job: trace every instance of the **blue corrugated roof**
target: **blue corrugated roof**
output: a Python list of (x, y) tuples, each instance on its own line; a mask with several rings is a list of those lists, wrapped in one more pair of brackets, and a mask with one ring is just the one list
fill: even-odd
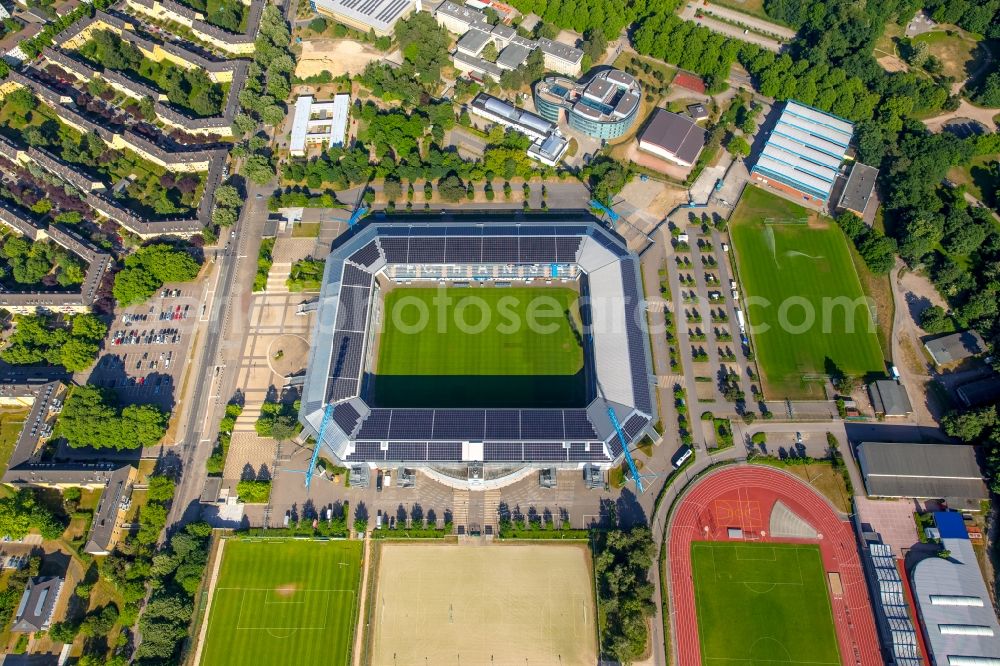
[(934, 512), (933, 517), (941, 538), (968, 539), (968, 534), (961, 514), (957, 512)]

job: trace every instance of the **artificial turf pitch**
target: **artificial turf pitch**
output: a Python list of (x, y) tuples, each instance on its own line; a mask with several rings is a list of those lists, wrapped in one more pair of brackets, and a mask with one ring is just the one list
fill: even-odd
[(348, 665), (350, 661), (357, 613), (362, 551), (362, 543), (357, 541), (251, 541), (229, 540), (224, 547), (221, 569), (214, 590), (201, 662), (204, 666), (312, 664)]
[[(762, 373), (765, 396), (770, 399), (824, 398), (819, 376), (840, 373), (864, 378), (869, 373), (884, 373), (885, 367), (871, 311), (865, 301), (844, 234), (834, 222), (754, 186), (748, 186), (730, 222), (730, 232), (736, 255), (738, 272), (748, 304), (747, 313), (758, 362)], [(815, 319), (809, 325), (805, 313), (807, 306)], [(809, 224), (796, 223), (807, 217)]]
[(818, 547), (811, 545), (765, 543), (693, 542), (691, 552), (702, 661), (707, 666), (794, 664), (841, 664), (825, 573)]
[(581, 328), (577, 291), (564, 287), (466, 288), (416, 288), (402, 287), (386, 293), (373, 396), (375, 404), (385, 407), (574, 407), (586, 405), (583, 347), (579, 335)]

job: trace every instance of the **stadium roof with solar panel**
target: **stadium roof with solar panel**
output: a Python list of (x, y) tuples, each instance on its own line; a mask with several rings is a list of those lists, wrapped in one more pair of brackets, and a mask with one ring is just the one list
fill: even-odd
[[(436, 216), (370, 217), (344, 235), (327, 259), (299, 416), (309, 435), (323, 435), (321, 445), (343, 462), (544, 464), (550, 466), (609, 465), (624, 455), (622, 445), (607, 410), (611, 407), (632, 447), (657, 418), (651, 388), (653, 377), (637, 256), (629, 251), (623, 239), (586, 213), (575, 211), (498, 217), (495, 212)], [(448, 338), (440, 365), (427, 370), (426, 345), (396, 336), (392, 353), (385, 348), (395, 315), (387, 306), (392, 299), (441, 289), (451, 294), (488, 296), (572, 294), (576, 315), (557, 313), (556, 321), (568, 329), (550, 355), (578, 354), (579, 362), (567, 377), (545, 376), (498, 377), (496, 369), (531, 354), (549, 368), (545, 337)], [(389, 353), (395, 362), (424, 368), (388, 399), (384, 384), (400, 378), (383, 376)], [(468, 376), (481, 342), (498, 345), (496, 354), (483, 354), (484, 376)], [(446, 376), (462, 363), (461, 376)], [(533, 374), (534, 363), (529, 360), (523, 371)], [(332, 418), (323, 423), (329, 404)]]

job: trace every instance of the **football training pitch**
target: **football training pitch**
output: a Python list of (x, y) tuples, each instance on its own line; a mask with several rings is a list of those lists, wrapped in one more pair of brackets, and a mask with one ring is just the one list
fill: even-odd
[(370, 605), (370, 624), (373, 629), (371, 659), (372, 666), (392, 666), (396, 664), (459, 664), (466, 666), (490, 666), (502, 664), (597, 664), (594, 588), (589, 552), (584, 544), (507, 545), (503, 544), (475, 547), (441, 544), (384, 543), (381, 547), (377, 586)]
[(883, 373), (885, 367), (871, 310), (865, 298), (843, 233), (834, 222), (754, 186), (748, 186), (731, 220), (730, 231), (747, 308), (748, 321), (763, 382), (763, 392), (768, 399), (823, 399), (821, 376), (837, 372), (862, 378), (869, 373)]
[(575, 290), (560, 287), (480, 288), (417, 288), (401, 287), (386, 292), (373, 398), (376, 405), (388, 407), (573, 407), (585, 405), (584, 352), (579, 332), (582, 328)]
[(204, 666), (310, 664), (348, 665), (350, 661), (358, 608), (357, 603), (363, 545), (358, 541), (250, 541), (228, 540), (225, 545), (219, 577), (215, 585), (208, 620), (208, 630), (201, 660)]
[(693, 542), (691, 552), (702, 661), (707, 666), (791, 664), (836, 665), (841, 664), (824, 569), (818, 547), (812, 545), (716, 542)]

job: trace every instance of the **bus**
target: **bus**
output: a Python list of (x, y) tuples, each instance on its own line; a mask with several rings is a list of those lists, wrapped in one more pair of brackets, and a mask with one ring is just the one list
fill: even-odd
[(679, 469), (693, 454), (693, 449), (688, 445), (684, 445), (676, 451), (671, 460), (674, 469)]

